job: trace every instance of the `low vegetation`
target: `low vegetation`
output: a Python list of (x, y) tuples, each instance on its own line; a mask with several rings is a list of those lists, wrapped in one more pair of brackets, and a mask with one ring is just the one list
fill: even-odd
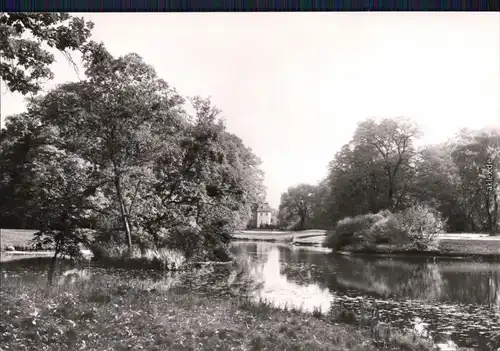
[(130, 251), (126, 245), (117, 245), (106, 248), (96, 245), (92, 247), (93, 259), (107, 265), (124, 268), (140, 268), (138, 267), (165, 270), (176, 270), (183, 269), (186, 262), (186, 258), (184, 254), (178, 250), (163, 248), (160, 249), (152, 248), (141, 249), (134, 245)]
[(395, 329), (373, 321), (367, 316), (357, 316), (342, 307), (325, 314), (318, 311), (311, 313), (295, 310), (278, 310), (264, 301), (252, 302), (246, 298), (226, 297), (210, 297), (193, 293), (187, 294), (144, 280), (116, 278), (103, 281), (83, 276), (77, 281), (70, 282), (65, 278), (49, 288), (40, 284), (22, 282), (13, 277), (2, 278), (0, 322), (0, 345), (3, 350), (69, 350), (73, 349), (112, 350), (165, 350), (329, 350), (433, 350), (433, 345), (430, 340), (418, 337), (414, 332)]
[(438, 213), (428, 206), (418, 205), (397, 213), (392, 213), (387, 210), (374, 214), (367, 214), (354, 217), (348, 217), (339, 221), (334, 230), (328, 232), (323, 245), (334, 250), (400, 252), (437, 251), (438, 244), (436, 238), (437, 234), (444, 232), (445, 223)]

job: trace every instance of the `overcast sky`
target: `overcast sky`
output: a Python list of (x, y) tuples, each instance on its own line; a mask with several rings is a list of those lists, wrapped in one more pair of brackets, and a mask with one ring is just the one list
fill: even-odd
[[(95, 23), (93, 40), (103, 41), (113, 55), (136, 52), (157, 69), (157, 73), (184, 95), (212, 96), (212, 100), (223, 112), (229, 131), (238, 135), (262, 159), (269, 203), (278, 208), (280, 195), (288, 186), (304, 182), (315, 183), (326, 175), (327, 165), (341, 146), (349, 141), (358, 122), (368, 117), (407, 116), (417, 121), (425, 132), (421, 142), (431, 143), (443, 141), (462, 127), (477, 128), (500, 124), (500, 15), (496, 13), (442, 13), (416, 12), (408, 13), (246, 13), (78, 14)], [(57, 55), (58, 61), (53, 67), (55, 79), (46, 85), (46, 90), (55, 84), (77, 79), (76, 73), (62, 56)], [(23, 96), (3, 91), (1, 98), (1, 112), (3, 116), (24, 111)]]

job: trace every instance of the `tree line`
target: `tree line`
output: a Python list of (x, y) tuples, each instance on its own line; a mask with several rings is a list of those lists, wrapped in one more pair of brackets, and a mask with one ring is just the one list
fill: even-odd
[(485, 128), (478, 130), (462, 130), (446, 142), (416, 148), (415, 143), (421, 135), (421, 130), (415, 122), (406, 117), (378, 119), (371, 118), (359, 123), (350, 142), (343, 146), (330, 163), (327, 176), (317, 185), (303, 184), (291, 187), (282, 195), (280, 207), (280, 220), (290, 227), (331, 229), (340, 219), (388, 210), (392, 212), (398, 212), (420, 204), (436, 209), (445, 218), (448, 232), (484, 232), (496, 234), (499, 230), (500, 176), (500, 130), (496, 128)]
[[(26, 94), (40, 92), (40, 78), (50, 78), (52, 74), (49, 69), (54, 57), (41, 46), (47, 44), (60, 50), (77, 49), (82, 53), (85, 78), (79, 81), (62, 84), (44, 94), (29, 95), (26, 112), (8, 117), (0, 135), (0, 228), (24, 228), (37, 229), (39, 243), (51, 244), (59, 254), (78, 255), (78, 246), (99, 239), (125, 244), (130, 251), (133, 246), (178, 248), (191, 256), (213, 249), (227, 246), (233, 229), (246, 226), (252, 205), (264, 196), (263, 175), (258, 157), (235, 135), (227, 131), (219, 110), (208, 99), (183, 97), (135, 53), (114, 57), (103, 44), (89, 40), (92, 24), (65, 14), (1, 14), (0, 21), (4, 38), (0, 50), (11, 60), (2, 64), (1, 77), (10, 90)], [(30, 30), (35, 39), (25, 39), (21, 34)], [(194, 112), (188, 113), (185, 104), (190, 104)], [(24, 67), (15, 63), (28, 63)]]

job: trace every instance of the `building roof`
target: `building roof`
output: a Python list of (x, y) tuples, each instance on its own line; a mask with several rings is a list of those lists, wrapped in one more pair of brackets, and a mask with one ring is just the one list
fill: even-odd
[(259, 205), (257, 209), (257, 212), (271, 212), (272, 210), (268, 203), (266, 202), (267, 203), (259, 204)]

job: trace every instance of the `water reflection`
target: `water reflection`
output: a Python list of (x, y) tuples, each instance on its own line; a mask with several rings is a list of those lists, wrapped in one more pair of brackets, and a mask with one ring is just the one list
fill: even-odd
[(239, 243), (232, 248), (237, 255), (244, 251), (247, 256), (254, 256), (254, 268), (249, 271), (255, 280), (261, 280), (263, 287), (253, 295), (262, 296), (279, 305), (287, 304), (297, 306), (303, 305), (309, 309), (320, 305), (323, 309), (341, 303), (354, 311), (369, 308), (377, 308), (382, 319), (395, 325), (416, 328), (423, 333), (429, 333), (437, 341), (447, 343), (450, 338), (460, 346), (484, 349), (498, 348), (500, 345), (491, 345), (494, 335), (500, 331), (500, 265), (493, 263), (446, 261), (380, 259), (367, 257), (341, 257), (301, 248), (265, 243)]
[(239, 243), (233, 249), (238, 256), (243, 250), (256, 256), (258, 260), (270, 255), (265, 264), (274, 267), (279, 267), (280, 274), (290, 283), (294, 283), (294, 289), (306, 288), (311, 284), (337, 293), (363, 295), (382, 298), (422, 300), (428, 302), (437, 302), (459, 304), (478, 304), (500, 309), (500, 263), (463, 262), (457, 261), (401, 260), (335, 256), (302, 248), (295, 248), (266, 243)]
[[(398, 326), (414, 327), (422, 333), (429, 333), (436, 341), (447, 342), (450, 338), (461, 347), (473, 347), (487, 350), (500, 348), (500, 339), (493, 345), (494, 335), (500, 333), (500, 264), (471, 262), (446, 261), (378, 259), (366, 257), (341, 257), (320, 251), (273, 243), (255, 243), (246, 242), (233, 244), (232, 249), (238, 259), (234, 264), (220, 267), (207, 266), (191, 272), (161, 273), (150, 270), (112, 269), (94, 264), (86, 267), (92, 281), (101, 280), (109, 283), (114, 279), (151, 287), (161, 290), (176, 289), (184, 293), (198, 292), (220, 296), (249, 296), (254, 299), (265, 299), (278, 306), (299, 307), (310, 311), (316, 308), (326, 312), (330, 307), (341, 304), (355, 311), (374, 308), (378, 310), (381, 319)], [(42, 282), (50, 264), (50, 258), (30, 258), (0, 263), (2, 274), (1, 279), (20, 279), (24, 282)], [(58, 270), (60, 276), (73, 267), (69, 262), (63, 262)]]
[[(312, 311), (316, 309), (327, 312), (330, 309), (333, 296), (328, 289), (322, 288), (318, 285), (310, 282), (306, 285), (302, 284), (298, 284), (288, 279), (286, 275), (281, 273), (280, 250), (276, 247), (265, 247), (260, 246), (256, 252), (261, 255), (266, 255), (265, 261), (254, 265), (249, 272), (255, 280), (261, 283), (261, 288), (251, 294), (256, 299), (263, 299), (270, 302), (279, 307), (299, 307), (305, 310)], [(305, 274), (311, 279), (310, 273)]]

